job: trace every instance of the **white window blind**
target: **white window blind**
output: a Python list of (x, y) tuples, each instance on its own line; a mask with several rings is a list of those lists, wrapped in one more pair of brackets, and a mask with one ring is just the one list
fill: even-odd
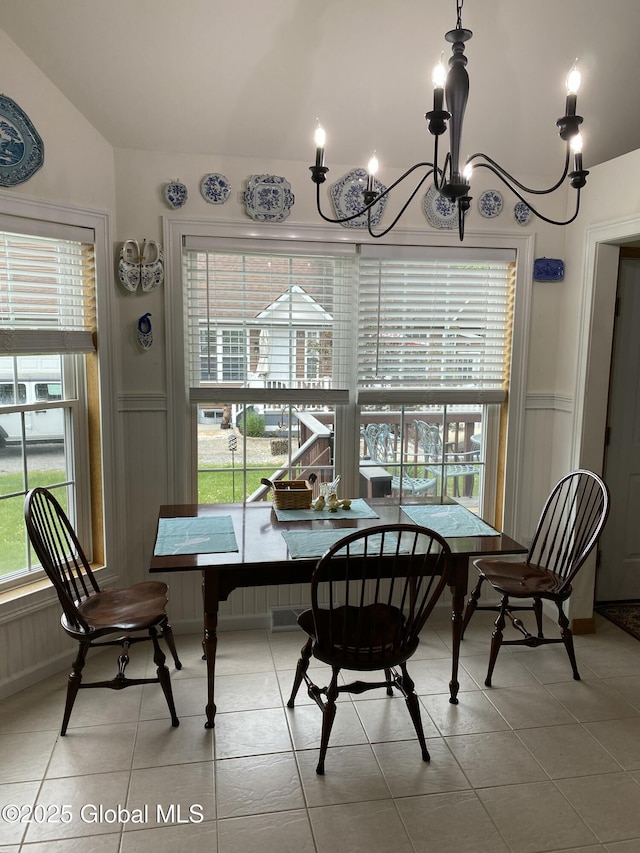
[(6, 353), (19, 354), (80, 353), (94, 350), (94, 333), (96, 329), (94, 245), (89, 242), (0, 232), (0, 349)]
[(362, 246), (359, 274), (358, 359), (358, 402), (362, 404), (424, 402), (491, 403), (505, 399), (509, 377), (515, 274), (515, 261), (512, 252), (485, 253), (475, 250), (467, 254), (448, 250), (439, 256), (433, 251), (421, 254), (419, 249)]
[(288, 402), (299, 397), (302, 390), (307, 401), (338, 402), (347, 400), (347, 344), (355, 329), (353, 314), (350, 310), (355, 252), (320, 253), (313, 245), (282, 245), (282, 249), (265, 251), (255, 248), (199, 248), (187, 245), (184, 251), (186, 294), (186, 329), (191, 403), (208, 402), (232, 388), (234, 401), (269, 402)]

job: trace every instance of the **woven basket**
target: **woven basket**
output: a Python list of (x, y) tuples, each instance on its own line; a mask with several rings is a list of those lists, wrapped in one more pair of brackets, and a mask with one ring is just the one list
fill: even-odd
[(311, 507), (312, 495), (312, 489), (307, 481), (278, 481), (273, 483), (273, 490), (272, 492), (273, 502), (276, 508), (285, 510), (290, 509), (303, 509)]

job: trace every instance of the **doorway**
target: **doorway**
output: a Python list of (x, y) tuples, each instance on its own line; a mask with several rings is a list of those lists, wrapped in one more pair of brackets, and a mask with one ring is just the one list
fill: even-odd
[(599, 563), (596, 575), (595, 602), (640, 600), (640, 334), (640, 249), (624, 248), (620, 254), (610, 378), (606, 444), (604, 466), (604, 476), (611, 493), (611, 512), (599, 544)]

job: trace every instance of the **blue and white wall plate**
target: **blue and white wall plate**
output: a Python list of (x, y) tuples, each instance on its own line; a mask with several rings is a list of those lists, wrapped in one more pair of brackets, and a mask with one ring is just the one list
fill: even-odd
[(231, 186), (229, 180), (223, 175), (216, 173), (210, 173), (203, 177), (200, 184), (200, 191), (202, 196), (208, 203), (215, 204), (222, 204), (227, 200), (230, 194)]
[(488, 218), (492, 218), (498, 216), (502, 210), (503, 206), (503, 198), (500, 192), (496, 190), (487, 190), (480, 195), (478, 202), (478, 208), (481, 215)]
[(514, 217), (517, 223), (523, 226), (527, 225), (533, 219), (533, 214), (528, 205), (525, 202), (519, 201), (514, 206)]
[(44, 164), (44, 147), (43, 142), (31, 121), (21, 108), (11, 98), (0, 94), (0, 186), (9, 187), (18, 185), (28, 180)]
[(187, 187), (179, 181), (172, 181), (166, 183), (163, 188), (163, 194), (166, 201), (172, 209), (178, 209), (182, 207), (187, 200), (188, 194)]
[(431, 185), (423, 198), (422, 207), (425, 215), (430, 225), (435, 228), (442, 229), (451, 229), (458, 226), (458, 209), (456, 204), (450, 199), (441, 194), (435, 185)]
[(534, 260), (534, 280), (539, 282), (560, 281), (564, 278), (564, 263), (561, 259), (545, 258), (539, 258)]
[(288, 181), (283, 177), (272, 175), (251, 175), (248, 180), (247, 187), (244, 193), (244, 200), (247, 214), (256, 221), (273, 222), (280, 222), (287, 218), (294, 203), (295, 199)]
[[(364, 192), (367, 186), (368, 174), (364, 168), (357, 168), (352, 170), (331, 186), (330, 193), (336, 214), (340, 218), (352, 215), (364, 207)], [(371, 226), (377, 226), (382, 218), (388, 197), (386, 196), (371, 209)], [(368, 214), (363, 214), (354, 219), (340, 223), (345, 227), (367, 227), (368, 219)], [(373, 187), (376, 193), (383, 193), (387, 188), (374, 178)]]

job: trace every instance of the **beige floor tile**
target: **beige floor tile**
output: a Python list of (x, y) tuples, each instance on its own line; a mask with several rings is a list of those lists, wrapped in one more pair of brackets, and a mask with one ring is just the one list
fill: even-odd
[[(198, 824), (189, 824), (175, 825), (129, 831), (123, 834), (121, 847), (117, 853), (175, 853), (182, 850), (192, 853), (217, 853), (217, 830), (215, 822), (206, 821)], [(87, 853), (86, 849), (78, 853)]]
[(640, 710), (640, 676), (620, 676), (613, 678), (603, 678), (602, 683), (610, 687), (614, 690), (638, 710)]
[(136, 769), (147, 767), (159, 767), (184, 763), (200, 762), (213, 759), (213, 730), (204, 728), (204, 719), (197, 717), (186, 717), (181, 720), (179, 728), (172, 727), (169, 720), (140, 721), (138, 727), (132, 766)]
[(583, 680), (548, 685), (549, 692), (580, 722), (594, 721), (632, 717), (640, 718), (640, 713), (618, 693), (610, 687), (598, 681), (589, 681)]
[(557, 780), (556, 785), (600, 841), (604, 843), (640, 838), (640, 786), (630, 775), (622, 773)]
[[(117, 691), (108, 689), (80, 689), (75, 700), (69, 723), (68, 732), (77, 727), (82, 728), (93, 725), (101, 725), (130, 722), (138, 719), (142, 701), (143, 687), (135, 685), (125, 689)], [(160, 685), (155, 685), (158, 691), (161, 691)], [(62, 713), (59, 719), (59, 726), (62, 722)]]
[(291, 750), (292, 746), (284, 708), (255, 711), (244, 711), (232, 713), (217, 713), (215, 724), (215, 756), (219, 759), (280, 752)]
[[(404, 698), (396, 690), (393, 697), (387, 697), (383, 689), (379, 694), (381, 698), (359, 701), (354, 706), (363, 726), (368, 739), (372, 743), (387, 741), (412, 740), (417, 742), (417, 735)], [(426, 737), (436, 737), (440, 734), (428, 713), (421, 707), (422, 726)]]
[(544, 725), (557, 725), (574, 723), (575, 719), (542, 685), (505, 688), (499, 687), (487, 689), (486, 694), (488, 698), (513, 729), (533, 727)]
[(351, 853), (362, 851), (369, 853), (413, 853), (413, 848), (394, 805), (391, 801), (373, 801), (375, 802), (351, 803), (310, 809), (310, 818), (318, 853), (335, 853), (339, 850)]
[[(517, 656), (509, 654), (500, 654), (498, 662), (494, 671), (494, 683), (496, 687), (509, 687), (529, 685), (538, 685), (539, 681), (534, 676), (517, 658)], [(484, 690), (489, 658), (488, 650), (484, 655), (465, 655), (462, 660), (465, 669), (471, 676), (480, 688)]]
[[(623, 675), (628, 676), (640, 676), (640, 655), (625, 648), (602, 641), (589, 646), (584, 645), (579, 647), (577, 653), (579, 668), (582, 661), (599, 678), (611, 678)], [(586, 674), (581, 672), (582, 678), (587, 678)]]
[(296, 756), (302, 781), (306, 801), (309, 807), (331, 805), (341, 803), (391, 799), (390, 792), (379, 766), (369, 745), (359, 745), (342, 747), (329, 747), (326, 758), (324, 776), (318, 776), (315, 771), (318, 759), (318, 750), (308, 750), (296, 752)]
[[(449, 684), (452, 674), (451, 657), (444, 658), (430, 659), (425, 660), (413, 658), (408, 662), (408, 671), (415, 684), (416, 692), (419, 696), (440, 693), (449, 694)], [(472, 690), (477, 690), (478, 686), (461, 664), (458, 670), (458, 679), (461, 691)]]
[(640, 718), (635, 718), (588, 723), (584, 726), (593, 736), (620, 764), (626, 770), (640, 770)]
[(552, 779), (617, 772), (621, 770), (620, 764), (604, 749), (600, 745), (584, 726), (577, 725), (551, 726), (518, 730), (518, 736)]
[[(93, 853), (120, 853), (120, 846), (121, 836), (119, 832), (106, 835), (94, 835), (54, 841), (50, 840), (38, 843), (26, 845), (23, 849), (26, 853), (85, 853), (89, 850)], [(0, 847), (0, 853), (4, 853), (4, 848)], [(16, 847), (12, 853), (17, 853)]]
[[(172, 691), (177, 714), (179, 719), (190, 716), (200, 716), (204, 718), (207, 699), (207, 682), (206, 677), (172, 679)], [(139, 719), (146, 720), (156, 719), (163, 720), (170, 719), (170, 714), (164, 693), (156, 684), (144, 685)]]
[[(640, 848), (640, 838), (618, 842), (613, 842), (608, 844), (603, 848), (609, 853), (636, 853)], [(573, 853), (570, 850), (569, 853)]]
[(121, 824), (117, 821), (118, 807), (125, 808), (129, 779), (129, 771), (111, 772), (47, 780), (43, 782), (38, 795), (37, 804), (45, 807), (60, 804), (69, 807), (70, 820), (63, 819), (59, 822), (48, 821), (43, 823), (38, 822), (28, 825), (25, 841), (29, 843), (84, 836), (91, 836), (112, 833), (121, 829)]
[(47, 778), (81, 775), (98, 772), (108, 772), (131, 769), (134, 746), (137, 732), (137, 723), (133, 722), (125, 724), (93, 726), (69, 729), (67, 735), (57, 739), (46, 774)]
[(448, 695), (421, 696), (421, 702), (442, 735), (468, 734), (492, 731), (509, 730), (509, 725), (486, 696), (484, 692), (478, 691), (468, 691), (460, 695), (458, 704), (454, 705), (448, 701)]
[(380, 743), (373, 746), (374, 753), (379, 763), (391, 793), (394, 798), (469, 789), (471, 785), (442, 738), (427, 739), (427, 747), (430, 754), (430, 762), (423, 762), (418, 742), (410, 742)]
[(305, 804), (296, 761), (291, 753), (274, 754), (216, 761), (216, 788), (219, 819), (304, 808)]
[[(412, 660), (427, 659), (435, 659), (442, 658), (450, 660), (451, 656), (451, 643), (447, 644), (441, 635), (434, 630), (427, 628), (420, 634), (420, 643), (416, 651), (412, 657)], [(449, 630), (449, 642), (451, 639), (451, 630)]]
[[(295, 750), (308, 749), (317, 749), (320, 745), (322, 726), (322, 713), (318, 706), (314, 704), (287, 709), (287, 718)], [(329, 742), (330, 746), (339, 746), (368, 743), (368, 739), (360, 719), (352, 703), (343, 703), (337, 708)]]
[(500, 836), (475, 793), (476, 792), (456, 792), (413, 797), (396, 800), (397, 807), (406, 829), (417, 853), (435, 853), (436, 850), (448, 853), (509, 853), (508, 848)]
[(58, 736), (56, 731), (37, 731), (28, 733), (0, 734), (0, 784), (42, 779), (49, 763)]
[(530, 784), (481, 789), (478, 793), (479, 797), (512, 853), (536, 853), (556, 847), (560, 849), (593, 843), (598, 840), (565, 799), (558, 795), (558, 790), (552, 782), (541, 782)]
[[(134, 770), (131, 774), (130, 786), (126, 806), (130, 809), (144, 810), (145, 818), (145, 828), (178, 824), (185, 822), (191, 825), (214, 821), (216, 817), (214, 771), (212, 761), (166, 766), (160, 771), (156, 768)], [(132, 822), (125, 826), (125, 832), (143, 829)]]
[(262, 853), (315, 853), (315, 847), (308, 816), (305, 811), (301, 810), (221, 820), (218, 822), (219, 842), (218, 853), (246, 853), (257, 849)]
[(0, 837), (3, 844), (16, 845), (21, 841), (29, 825), (24, 822), (31, 816), (30, 808), (35, 804), (40, 786), (39, 780), (29, 782), (17, 782), (0, 785), (0, 808), (4, 809), (8, 806), (18, 806), (18, 811), (14, 809), (4, 816), (0, 825), (2, 834)]
[(445, 740), (473, 787), (478, 788), (510, 784), (516, 784), (546, 780), (546, 774), (524, 746), (514, 732), (493, 732), (449, 737)]
[[(563, 644), (549, 645), (536, 648), (512, 647), (512, 654), (522, 665), (526, 666), (541, 683), (546, 684), (573, 680), (572, 671), (566, 651)], [(578, 668), (581, 678), (590, 680), (597, 677), (588, 664), (577, 652), (577, 660)], [(499, 686), (499, 677), (500, 655), (494, 673), (493, 684)]]
[[(278, 680), (274, 671), (252, 673), (249, 678), (246, 674), (232, 675), (223, 675), (216, 678), (215, 688), (216, 704), (219, 712), (231, 712), (282, 707), (282, 699)], [(206, 680), (204, 686), (206, 692)]]
[(61, 680), (57, 678), (47, 680), (46, 685), (40, 684), (2, 700), (0, 704), (0, 734), (15, 732), (30, 732), (50, 730), (60, 732), (66, 695), (66, 677)]

